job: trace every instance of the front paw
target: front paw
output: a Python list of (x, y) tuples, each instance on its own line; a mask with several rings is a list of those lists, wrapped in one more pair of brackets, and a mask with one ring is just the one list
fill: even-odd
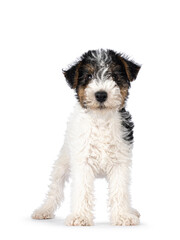
[(131, 209), (131, 213), (135, 215), (136, 215), (139, 219), (141, 215), (140, 214), (136, 209), (132, 208)]
[(112, 217), (111, 221), (112, 225), (121, 226), (129, 226), (138, 225), (140, 223), (139, 218), (137, 215), (137, 211), (136, 214), (134, 213), (135, 214), (131, 213), (121, 213), (117, 215)]
[(50, 219), (54, 218), (54, 214), (50, 211), (48, 209), (38, 208), (40, 209), (36, 209), (31, 216), (33, 219), (38, 219), (40, 220), (45, 219)]
[(93, 223), (92, 219), (88, 219), (87, 217), (76, 215), (69, 215), (66, 219), (66, 225), (69, 226), (89, 226), (93, 225)]

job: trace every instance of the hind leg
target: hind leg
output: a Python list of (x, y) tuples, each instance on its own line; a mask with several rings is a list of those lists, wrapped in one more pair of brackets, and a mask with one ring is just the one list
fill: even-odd
[(32, 217), (34, 219), (49, 219), (54, 217), (54, 213), (55, 211), (62, 201), (64, 196), (63, 192), (65, 183), (65, 181), (67, 181), (69, 177), (69, 159), (67, 149), (63, 146), (58, 159), (56, 161), (54, 165), (53, 170), (51, 176), (51, 182), (47, 196), (44, 202), (41, 206), (41, 207), (37, 209), (33, 212)]

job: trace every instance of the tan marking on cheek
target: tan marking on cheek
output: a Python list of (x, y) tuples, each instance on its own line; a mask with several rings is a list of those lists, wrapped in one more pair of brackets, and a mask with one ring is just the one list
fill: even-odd
[(86, 87), (82, 86), (80, 87), (79, 87), (78, 91), (78, 95), (81, 106), (84, 107), (85, 93), (85, 88)]
[(128, 88), (122, 88), (120, 89), (121, 97), (121, 107), (123, 107), (127, 96), (128, 96)]

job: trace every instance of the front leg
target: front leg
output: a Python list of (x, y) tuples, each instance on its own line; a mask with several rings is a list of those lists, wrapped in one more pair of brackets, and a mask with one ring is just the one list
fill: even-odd
[(76, 166), (72, 169), (72, 214), (66, 218), (66, 225), (73, 226), (88, 226), (93, 225), (93, 217), (92, 213), (93, 201), (93, 189), (94, 175), (92, 169), (88, 164), (84, 163), (84, 164)]
[(114, 166), (108, 176), (109, 186), (109, 202), (111, 211), (110, 216), (110, 220), (113, 225), (135, 225), (139, 224), (139, 214), (136, 210), (131, 208), (130, 203), (129, 187), (130, 175), (129, 177), (130, 170), (128, 165), (124, 163), (122, 163)]
[(65, 146), (66, 145), (64, 145), (61, 150), (59, 157), (55, 162), (51, 177), (51, 184), (50, 184), (48, 193), (44, 202), (40, 207), (33, 212), (32, 217), (34, 219), (49, 219), (54, 217), (54, 213), (62, 201), (64, 196), (64, 189), (65, 181), (67, 181), (69, 177), (69, 157), (68, 152)]

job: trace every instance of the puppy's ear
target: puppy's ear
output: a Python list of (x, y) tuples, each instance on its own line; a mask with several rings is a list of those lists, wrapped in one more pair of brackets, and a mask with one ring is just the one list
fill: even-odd
[(136, 63), (121, 55), (120, 56), (119, 55), (120, 59), (124, 66), (127, 77), (129, 81), (131, 81), (135, 80), (141, 67), (138, 63), (137, 65)]
[(74, 89), (75, 88), (77, 87), (79, 74), (79, 69), (81, 65), (81, 62), (78, 62), (72, 66), (68, 69), (67, 70), (63, 70), (63, 73), (69, 86)]

